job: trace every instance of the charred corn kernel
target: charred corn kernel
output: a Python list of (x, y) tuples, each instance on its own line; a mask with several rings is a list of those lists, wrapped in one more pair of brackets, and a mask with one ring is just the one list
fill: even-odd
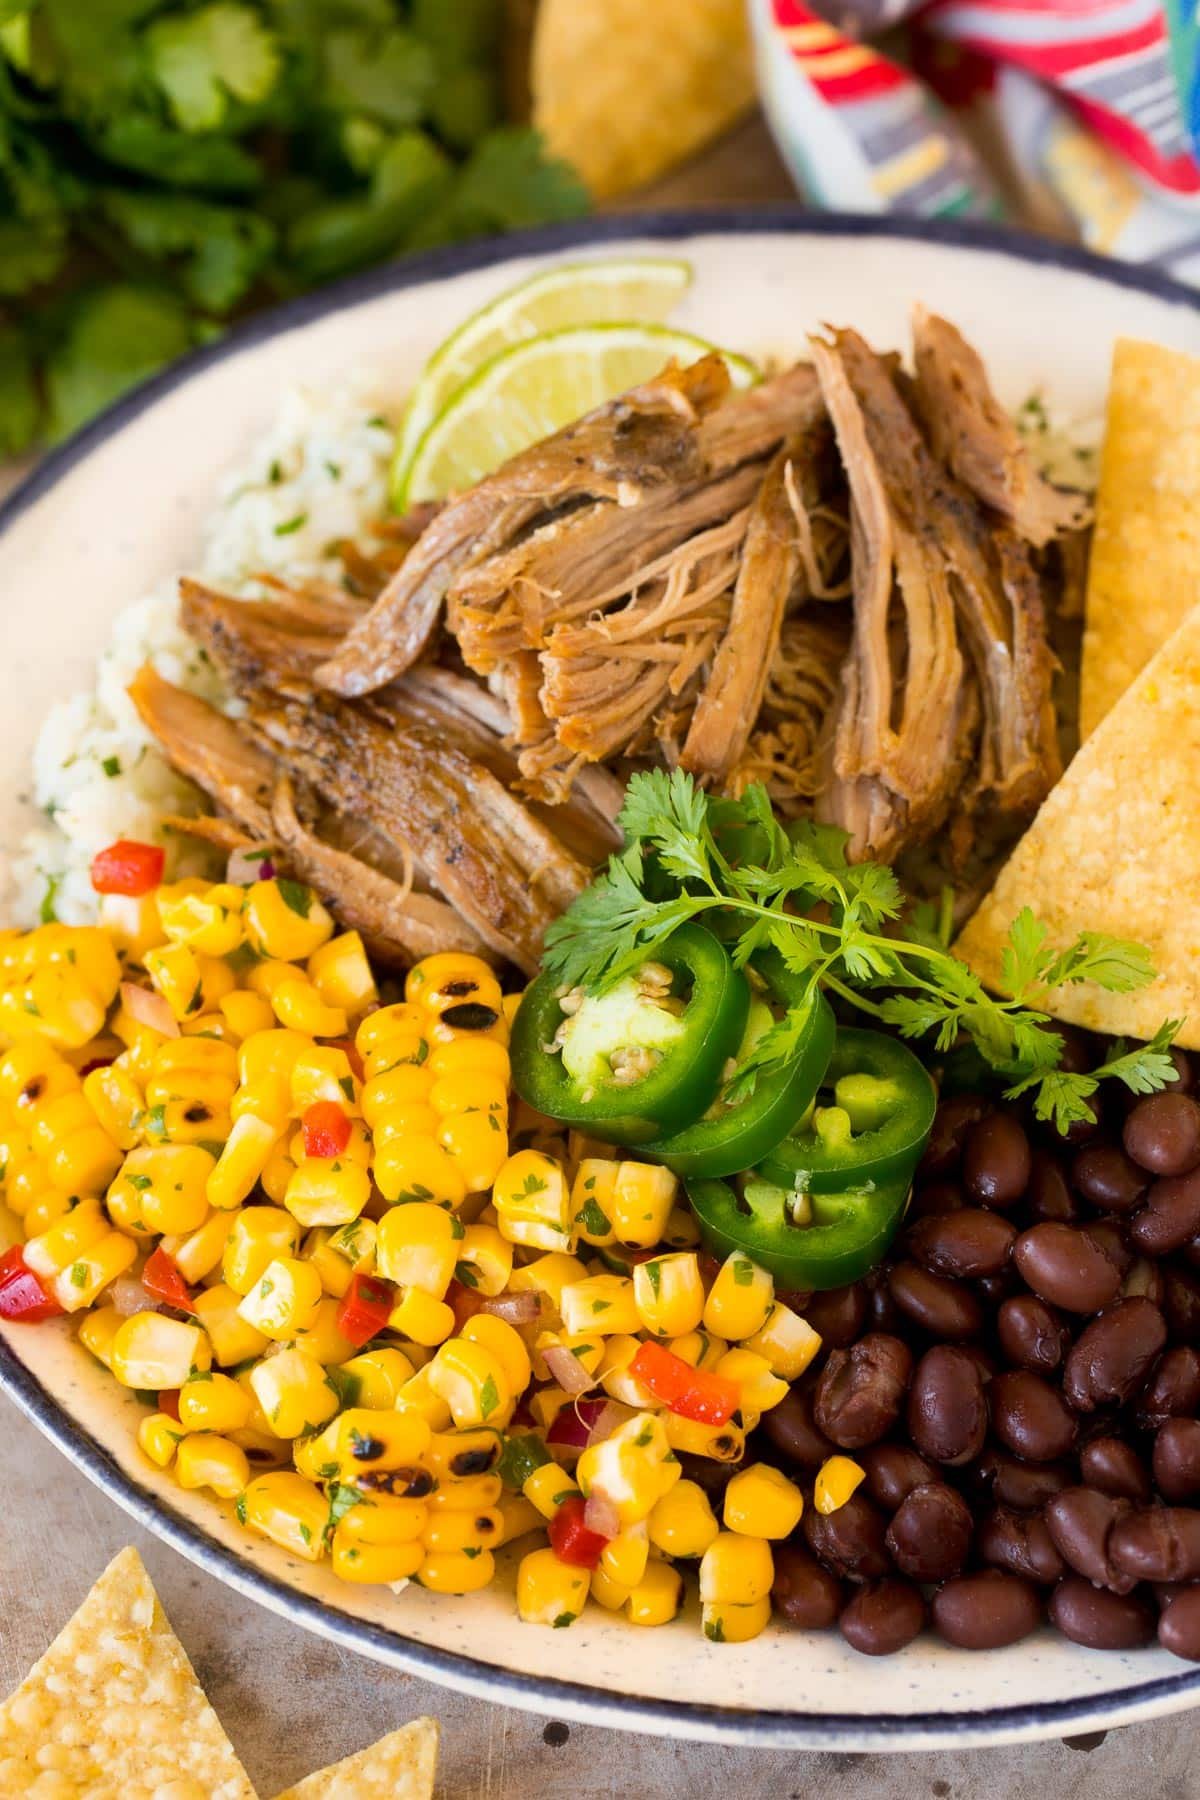
[(341, 1579), (352, 1582), (393, 1585), (410, 1579), (420, 1572), (426, 1559), (425, 1547), (417, 1541), (393, 1545), (375, 1545), (359, 1543), (345, 1537), (340, 1524), (334, 1531), (331, 1548), (331, 1564), (334, 1574)]
[(355, 1345), (344, 1336), (338, 1323), (338, 1302), (329, 1296), (322, 1294), (314, 1316), (309, 1324), (296, 1330), (293, 1337), (294, 1346), (303, 1350), (324, 1366), (342, 1363), (352, 1355)]
[(196, 1325), (149, 1311), (135, 1314), (123, 1321), (112, 1341), (110, 1367), (117, 1381), (128, 1388), (158, 1391), (180, 1388), (193, 1372), (209, 1369), (211, 1359), (210, 1345), (204, 1331)]
[(551, 1251), (569, 1251), (573, 1244), (570, 1214), (570, 1198), (563, 1168), (557, 1161), (534, 1150), (521, 1150), (507, 1159), (496, 1176), (493, 1193), (501, 1234), (514, 1244)]
[(743, 1347), (763, 1357), (775, 1375), (787, 1382), (794, 1382), (807, 1369), (821, 1347), (822, 1337), (800, 1316), (779, 1301), (773, 1304), (762, 1329), (743, 1340)]
[(223, 1281), (239, 1295), (247, 1295), (269, 1265), (278, 1257), (294, 1257), (299, 1244), (300, 1227), (290, 1213), (275, 1207), (249, 1206), (237, 1213), (227, 1241), (222, 1261)]
[(452, 1337), (441, 1346), (429, 1367), (428, 1382), (431, 1390), (447, 1403), (456, 1427), (469, 1427), (502, 1418), (511, 1407), (515, 1397), (507, 1382), (504, 1367), (499, 1358), (482, 1344), (470, 1342), (462, 1337)]
[(511, 1292), (535, 1291), (544, 1296), (554, 1312), (560, 1316), (563, 1290), (568, 1285), (582, 1281), (588, 1276), (587, 1266), (577, 1257), (560, 1251), (541, 1256), (523, 1266), (514, 1268), (508, 1284)]
[(325, 1001), (342, 1009), (352, 1016), (361, 1015), (378, 1001), (378, 992), (361, 937), (357, 931), (348, 931), (333, 937), (311, 954), (307, 961), (307, 973)]
[(165, 940), (159, 912), (159, 889), (138, 896), (104, 895), (98, 898), (97, 921), (111, 940), (114, 948), (134, 962), (140, 962), (147, 950), (162, 944)]
[[(429, 1370), (426, 1366), (419, 1369), (401, 1385), (395, 1403), (398, 1410), (411, 1411), (423, 1418), (435, 1432), (445, 1431), (451, 1424), (451, 1415), (446, 1402), (429, 1386)], [(451, 1322), (446, 1335), (453, 1329), (453, 1316), (448, 1307), (444, 1311), (450, 1314)], [(431, 1307), (443, 1304), (429, 1301), (425, 1298)]]
[(666, 1412), (662, 1414), (663, 1427), (671, 1448), (678, 1453), (688, 1453), (724, 1463), (735, 1463), (741, 1460), (745, 1447), (745, 1430), (732, 1422), (720, 1427), (686, 1419), (676, 1413)]
[(598, 1371), (600, 1384), (611, 1398), (642, 1411), (652, 1410), (659, 1404), (649, 1389), (630, 1373), (630, 1366), (641, 1347), (641, 1340), (627, 1333), (603, 1339), (603, 1353)]
[(656, 1560), (648, 1563), (642, 1577), (629, 1593), (624, 1608), (626, 1617), (631, 1624), (650, 1627), (667, 1624), (677, 1616), (681, 1604), (683, 1587), (681, 1575), (668, 1563)]
[(681, 1466), (673, 1454), (660, 1416), (643, 1412), (624, 1422), (605, 1440), (582, 1451), (576, 1469), (576, 1479), (585, 1497), (593, 1492), (602, 1493), (615, 1508), (622, 1528), (646, 1519), (656, 1503), (674, 1486), (681, 1476)]
[(240, 1316), (263, 1335), (275, 1341), (290, 1339), (314, 1322), (323, 1292), (318, 1272), (308, 1263), (293, 1257), (272, 1259), (239, 1305)]
[(394, 1206), (378, 1223), (376, 1239), (376, 1268), (383, 1277), (405, 1288), (414, 1287), (439, 1300), (445, 1293), (453, 1274), (464, 1229), (446, 1209), (426, 1202)]
[(97, 1194), (105, 1189), (120, 1166), (121, 1150), (104, 1129), (80, 1087), (73, 1091), (41, 1102), (32, 1111), (30, 1136), (33, 1151), (42, 1157), (49, 1181), (67, 1193)]
[(232, 1035), (241, 1043), (255, 1034), (275, 1029), (275, 1016), (269, 1002), (262, 996), (245, 989), (237, 989), (221, 998), (218, 1004), (220, 1013)]
[(610, 1581), (599, 1567), (591, 1573), (590, 1597), (603, 1607), (610, 1611), (620, 1611), (624, 1606), (632, 1590)]
[(39, 1036), (25, 1039), (11, 1046), (0, 1060), (0, 1105), (26, 1117), (42, 1102), (76, 1090), (81, 1086), (79, 1074), (45, 1038)]
[(735, 1251), (724, 1262), (709, 1292), (703, 1315), (705, 1329), (734, 1342), (750, 1337), (764, 1327), (774, 1303), (773, 1278), (741, 1251)]
[(616, 1239), (613, 1196), (616, 1185), (619, 1164), (611, 1159), (587, 1158), (579, 1163), (571, 1188), (570, 1211), (572, 1229), (585, 1242), (599, 1246), (612, 1244)]
[(371, 1182), (367, 1170), (360, 1164), (341, 1156), (334, 1158), (309, 1158), (296, 1168), (288, 1181), (284, 1196), (284, 1206), (303, 1227), (347, 1224), (358, 1218), (371, 1195)]
[(466, 952), (443, 952), (424, 957), (409, 970), (405, 983), (405, 1001), (437, 1017), (464, 1005), (482, 1005), (498, 1011), (501, 1004), (501, 990), (491, 967), (479, 957)]
[(522, 1394), (529, 1384), (532, 1373), (530, 1356), (524, 1342), (517, 1330), (504, 1320), (487, 1313), (480, 1313), (467, 1320), (461, 1331), (462, 1338), (487, 1350), (499, 1365), (509, 1392), (514, 1398)]
[(707, 1496), (697, 1483), (682, 1478), (670, 1492), (657, 1502), (648, 1519), (649, 1541), (654, 1548), (669, 1557), (694, 1558), (702, 1557), (718, 1535), (719, 1526)]
[(138, 1144), (141, 1119), (145, 1104), (142, 1090), (129, 1072), (114, 1063), (93, 1070), (83, 1078), (83, 1092), (97, 1121), (112, 1142), (124, 1152)]
[(494, 1226), (476, 1223), (466, 1227), (462, 1240), (458, 1243), (455, 1276), (464, 1285), (487, 1298), (495, 1297), (502, 1293), (508, 1284), (513, 1268), (513, 1247)]
[(489, 1549), (477, 1547), (461, 1551), (427, 1551), (416, 1577), (421, 1586), (435, 1592), (453, 1594), (464, 1594), (478, 1591), (489, 1585), (495, 1574), (494, 1556)]
[(609, 1540), (601, 1553), (599, 1566), (614, 1583), (631, 1589), (637, 1586), (646, 1573), (649, 1553), (649, 1541), (646, 1519), (626, 1528)]
[(198, 1376), (190, 1377), (180, 1389), (178, 1402), (180, 1423), (189, 1431), (219, 1433), (241, 1428), (248, 1424), (253, 1409), (251, 1398), (237, 1382), (228, 1376), (209, 1370)]
[(519, 1564), (517, 1580), (517, 1606), (521, 1621), (559, 1628), (571, 1625), (582, 1611), (588, 1597), (591, 1583), (588, 1570), (561, 1562), (549, 1547), (528, 1553)]
[(394, 1138), (382, 1143), (377, 1143), (373, 1166), (374, 1179), (385, 1199), (392, 1203), (434, 1201), (445, 1207), (458, 1207), (466, 1197), (467, 1189), (463, 1176), (451, 1154), (430, 1136), (418, 1135), (412, 1138)]
[(297, 1058), (310, 1047), (310, 1038), (298, 1031), (279, 1029), (264, 1029), (247, 1036), (238, 1050), (239, 1087), (231, 1104), (233, 1118), (249, 1113), (275, 1125), (281, 1133), (290, 1118), (291, 1100), (291, 1070)]
[(175, 1144), (197, 1144), (216, 1155), (231, 1129), (233, 1120), (228, 1112), (213, 1112), (206, 1103), (194, 1101), (170, 1101), (146, 1108), (143, 1125), (143, 1136), (148, 1145)]
[(277, 1471), (255, 1477), (246, 1486), (237, 1508), (240, 1521), (283, 1548), (309, 1561), (319, 1561), (324, 1552), (324, 1533), (328, 1512), (328, 1502), (319, 1487), (293, 1471)]
[(407, 1356), (396, 1348), (382, 1348), (352, 1357), (340, 1365), (340, 1374), (354, 1382), (355, 1404), (372, 1410), (393, 1408), (404, 1385), (414, 1374), (413, 1365)]
[(237, 1053), (232, 1045), (211, 1038), (182, 1038), (164, 1041), (156, 1050), (145, 1090), (149, 1105), (178, 1100), (192, 1100), (205, 1103), (215, 1113), (227, 1110), (237, 1085), (238, 1067)]
[(422, 1539), (428, 1520), (428, 1508), (423, 1500), (398, 1499), (383, 1507), (360, 1502), (350, 1507), (339, 1522), (338, 1528), (345, 1540), (366, 1545), (398, 1545)]
[(162, 1246), (190, 1285), (196, 1285), (221, 1265), (225, 1247), (233, 1223), (232, 1216), (226, 1212), (213, 1212), (196, 1230), (186, 1235), (163, 1237)]
[(497, 1508), (458, 1509), (432, 1510), (422, 1538), (428, 1552), (465, 1552), (472, 1554), (484, 1549), (494, 1549), (501, 1539), (504, 1518)]
[(851, 1458), (843, 1455), (833, 1455), (825, 1460), (818, 1471), (814, 1481), (813, 1503), (818, 1513), (829, 1515), (840, 1509), (849, 1499), (865, 1478), (865, 1470)]
[(428, 1495), (427, 1505), (432, 1513), (453, 1511), (484, 1512), (498, 1507), (503, 1493), (503, 1482), (500, 1474), (490, 1473), (457, 1475), (446, 1479)]
[(246, 938), (261, 955), (290, 962), (298, 962), (311, 956), (333, 936), (334, 921), (312, 889), (298, 883), (280, 878), (255, 882), (246, 893), (243, 914)]
[(699, 1572), (700, 1597), (702, 1602), (749, 1604), (769, 1597), (774, 1575), (773, 1559), (769, 1543), (765, 1538), (726, 1530), (719, 1533), (702, 1557)]
[(226, 1284), (218, 1283), (197, 1293), (194, 1298), (195, 1316), (204, 1329), (210, 1342), (213, 1359), (222, 1367), (231, 1367), (263, 1353), (269, 1341), (238, 1314), (241, 1296)]
[(166, 1002), (175, 1018), (180, 1020), (204, 1010), (203, 974), (196, 954), (185, 945), (168, 944), (145, 952), (144, 965), (154, 987)]
[(739, 1643), (749, 1641), (761, 1634), (770, 1621), (771, 1611), (769, 1597), (750, 1603), (715, 1602), (703, 1604), (701, 1609), (702, 1627), (705, 1637), (713, 1643)]
[[(543, 1331), (539, 1333), (535, 1341), (535, 1359), (531, 1370), (540, 1380), (548, 1377), (549, 1368), (545, 1361), (545, 1351), (559, 1349), (573, 1356), (589, 1374), (597, 1376), (606, 1352), (606, 1345), (614, 1340), (606, 1340), (595, 1334), (588, 1336), (572, 1336), (564, 1332)], [(523, 1390), (519, 1387), (514, 1387), (515, 1393)], [(468, 1327), (464, 1326), (464, 1335), (468, 1334)]]
[(439, 1487), (493, 1473), (502, 1457), (504, 1441), (500, 1431), (491, 1427), (477, 1427), (473, 1429), (446, 1431), (434, 1430), (424, 1457), (424, 1465), (433, 1475)]
[(662, 1241), (670, 1248), (676, 1250), (684, 1250), (698, 1247), (701, 1241), (699, 1228), (695, 1216), (689, 1208), (675, 1205), (669, 1214), (662, 1235)]
[(653, 1258), (636, 1265), (633, 1277), (635, 1306), (643, 1328), (652, 1335), (674, 1337), (691, 1332), (700, 1324), (705, 1304), (705, 1293), (695, 1252), (681, 1252)]
[(728, 1350), (715, 1365), (716, 1373), (738, 1384), (740, 1392), (739, 1410), (748, 1429), (752, 1428), (752, 1422), (783, 1400), (788, 1392), (788, 1384), (773, 1373), (767, 1360), (741, 1345)]
[(242, 1493), (250, 1478), (250, 1465), (244, 1448), (209, 1430), (187, 1435), (181, 1442), (176, 1458), (175, 1472), (180, 1485), (186, 1489), (209, 1488), (222, 1499), (234, 1499)]
[(350, 1408), (338, 1416), (331, 1432), (334, 1456), (343, 1480), (366, 1469), (390, 1470), (415, 1465), (421, 1461), (429, 1445), (431, 1434), (428, 1424), (416, 1415), (387, 1410), (374, 1410), (359, 1406)]
[(142, 1452), (161, 1469), (169, 1467), (185, 1434), (179, 1423), (167, 1414), (156, 1412), (146, 1416), (140, 1421), (137, 1432), (137, 1442)]
[(695, 1330), (671, 1340), (667, 1348), (694, 1368), (714, 1371), (729, 1348), (728, 1344), (722, 1339), (702, 1330)]
[(565, 1329), (572, 1335), (600, 1335), (635, 1334), (643, 1327), (636, 1302), (634, 1282), (629, 1278), (613, 1274), (600, 1274), (564, 1286), (561, 1293), (560, 1310)]
[(178, 887), (161, 887), (158, 893), (158, 906), (163, 932), (172, 943), (181, 944), (212, 957), (223, 957), (238, 949), (244, 941), (243, 911), (246, 895), (244, 889), (229, 883), (219, 883), (209, 887), (202, 893), (180, 892)]
[(46, 1231), (24, 1243), (24, 1261), (38, 1276), (51, 1280), (98, 1245), (111, 1229), (97, 1199), (89, 1198), (65, 1214)]
[(743, 1535), (771, 1540), (787, 1538), (800, 1522), (804, 1505), (801, 1489), (771, 1465), (758, 1463), (741, 1470), (733, 1476), (725, 1490), (722, 1521), (728, 1530)]
[(497, 1548), (522, 1538), (532, 1531), (542, 1529), (543, 1517), (534, 1504), (522, 1495), (505, 1494), (501, 1497), (498, 1506), (502, 1522)]
[(197, 1144), (143, 1146), (129, 1151), (109, 1191), (106, 1202), (114, 1218), (118, 1207), (150, 1231), (168, 1235), (183, 1235), (198, 1229), (208, 1217), (207, 1180), (216, 1163), (212, 1154)]
[[(338, 1469), (335, 1442), (338, 1420), (336, 1416), (320, 1430), (291, 1441), (292, 1462), (299, 1473), (313, 1481), (328, 1481), (336, 1478)], [(246, 1390), (256, 1413), (260, 1411), (253, 1397), (253, 1392), (247, 1381)], [(244, 1378), (239, 1376), (239, 1386)]]
[(570, 1474), (552, 1460), (533, 1470), (526, 1478), (522, 1487), (523, 1494), (536, 1508), (543, 1517), (552, 1519), (564, 1501), (580, 1493), (579, 1487)]
[(98, 1242), (92, 1245), (58, 1275), (50, 1285), (56, 1299), (65, 1312), (72, 1313), (92, 1305), (107, 1286), (130, 1267), (137, 1257), (138, 1251), (134, 1241), (118, 1231), (109, 1230)]
[(611, 1197), (611, 1216), (616, 1238), (620, 1243), (651, 1249), (659, 1243), (678, 1193), (678, 1180), (669, 1170), (661, 1166), (628, 1161), (619, 1163)]
[(282, 1438), (295, 1438), (319, 1428), (338, 1410), (338, 1394), (326, 1378), (324, 1368), (306, 1353), (295, 1348), (289, 1348), (259, 1362), (249, 1372), (249, 1384), (273, 1434)]
[(123, 1318), (112, 1306), (102, 1306), (85, 1313), (78, 1326), (78, 1340), (105, 1366), (111, 1368), (112, 1344)]
[(39, 1192), (24, 1205), (24, 1211), (20, 1215), (24, 1231), (31, 1238), (43, 1234), (73, 1209), (74, 1197), (57, 1188), (48, 1188)]

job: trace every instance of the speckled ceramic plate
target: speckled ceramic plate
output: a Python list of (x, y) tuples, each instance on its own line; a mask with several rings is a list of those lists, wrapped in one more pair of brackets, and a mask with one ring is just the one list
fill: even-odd
[[(1195, 297), (1155, 274), (1120, 268), (1056, 246), (954, 226), (781, 215), (691, 215), (596, 223), (450, 252), (376, 273), (263, 318), (143, 389), (46, 462), (0, 512), (6, 696), (0, 715), (0, 844), (19, 832), (30, 743), (49, 703), (89, 682), (93, 660), (120, 605), (189, 561), (218, 476), (271, 416), (281, 386), (297, 375), (320, 382), (371, 359), (405, 386), (450, 324), (541, 263), (571, 253), (668, 245), (693, 261), (697, 276), (678, 323), (752, 355), (796, 353), (819, 321), (851, 322), (881, 346), (907, 344), (906, 311), (918, 298), (956, 320), (984, 353), (1002, 396), (1013, 403), (1040, 384), (1071, 417), (1087, 418), (1102, 409), (1112, 340), (1127, 332), (1200, 352), (1200, 312)], [(665, 1630), (638, 1631), (593, 1607), (567, 1632), (521, 1626), (507, 1584), (467, 1598), (354, 1588), (251, 1537), (217, 1504), (181, 1489), (141, 1458), (133, 1439), (140, 1408), (59, 1326), (0, 1330), (0, 1381), (13, 1399), (111, 1498), (219, 1580), (353, 1651), (497, 1701), (584, 1721), (708, 1740), (847, 1750), (918, 1749), (1042, 1738), (1164, 1716), (1200, 1701), (1200, 1672), (1158, 1651), (1100, 1656), (1046, 1634), (1000, 1653), (969, 1655), (924, 1638), (894, 1659), (866, 1661), (831, 1634), (792, 1635), (778, 1629), (740, 1647), (707, 1644), (693, 1610)]]

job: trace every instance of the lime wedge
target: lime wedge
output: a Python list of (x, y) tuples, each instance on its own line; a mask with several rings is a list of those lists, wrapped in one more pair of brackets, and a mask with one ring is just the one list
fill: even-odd
[(623, 257), (557, 265), (513, 286), (471, 316), (446, 339), (429, 359), (412, 393), (399, 431), (392, 473), (393, 501), (401, 507), (414, 452), (434, 419), (469, 378), (502, 350), (547, 331), (575, 325), (636, 319), (654, 323), (664, 319), (692, 281), (692, 266), (683, 260), (647, 257)]
[[(471, 486), (515, 454), (638, 383), (648, 380), (673, 359), (687, 365), (717, 348), (700, 337), (659, 325), (612, 323), (577, 326), (547, 332), (497, 354), (471, 377), (430, 425), (416, 448), (398, 503), (403, 507)], [(752, 386), (761, 376), (752, 361), (728, 351), (721, 351), (736, 387)]]

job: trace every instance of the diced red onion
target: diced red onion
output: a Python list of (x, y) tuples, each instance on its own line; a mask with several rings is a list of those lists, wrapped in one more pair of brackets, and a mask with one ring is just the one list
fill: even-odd
[(177, 1037), (181, 1036), (179, 1024), (165, 999), (153, 990), (132, 982), (123, 982), (120, 986), (120, 1001), (132, 1018), (148, 1028), (168, 1037)]
[(137, 1313), (160, 1310), (148, 1295), (139, 1277), (123, 1274), (113, 1281), (108, 1290), (114, 1309), (123, 1317), (129, 1317)]
[(226, 878), (229, 883), (235, 885), (248, 885), (260, 880), (271, 880), (277, 871), (268, 846), (254, 846), (243, 846), (235, 849), (230, 853), (227, 864)]
[(480, 1310), (497, 1317), (515, 1326), (535, 1323), (540, 1316), (541, 1302), (539, 1293), (534, 1288), (513, 1293), (508, 1293), (483, 1300)]
[(611, 1436), (615, 1430), (635, 1416), (634, 1409), (610, 1399), (605, 1401), (600, 1411), (592, 1422), (587, 1441), (587, 1447), (604, 1440)]
[(599, 1489), (593, 1487), (586, 1502), (584, 1513), (584, 1525), (590, 1530), (604, 1537), (611, 1539), (619, 1535), (621, 1527), (618, 1511), (611, 1499)]
[(595, 1379), (572, 1352), (560, 1345), (554, 1345), (544, 1350), (543, 1354), (548, 1369), (555, 1383), (571, 1396), (582, 1394), (595, 1385)]
[(590, 1434), (593, 1424), (605, 1411), (609, 1403), (605, 1398), (576, 1399), (573, 1404), (563, 1406), (552, 1422), (546, 1434), (548, 1443), (579, 1449), (584, 1449), (590, 1440)]

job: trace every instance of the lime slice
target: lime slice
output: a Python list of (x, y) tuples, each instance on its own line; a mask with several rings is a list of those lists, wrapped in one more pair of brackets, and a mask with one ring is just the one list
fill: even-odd
[(691, 265), (681, 260), (646, 257), (622, 257), (559, 265), (529, 278), (502, 293), (459, 326), (432, 355), (410, 397), (399, 432), (392, 473), (393, 500), (400, 508), (415, 450), (434, 419), (469, 378), (502, 350), (547, 331), (574, 325), (632, 320), (663, 321), (692, 281)]
[[(413, 457), (400, 501), (404, 507), (469, 487), (529, 445), (567, 425), (582, 414), (657, 374), (672, 358), (687, 365), (717, 348), (698, 336), (657, 325), (611, 323), (582, 325), (548, 332), (501, 352), (484, 365), (454, 396), (424, 434)], [(721, 350), (736, 387), (752, 386), (761, 376), (753, 363), (743, 357)]]

